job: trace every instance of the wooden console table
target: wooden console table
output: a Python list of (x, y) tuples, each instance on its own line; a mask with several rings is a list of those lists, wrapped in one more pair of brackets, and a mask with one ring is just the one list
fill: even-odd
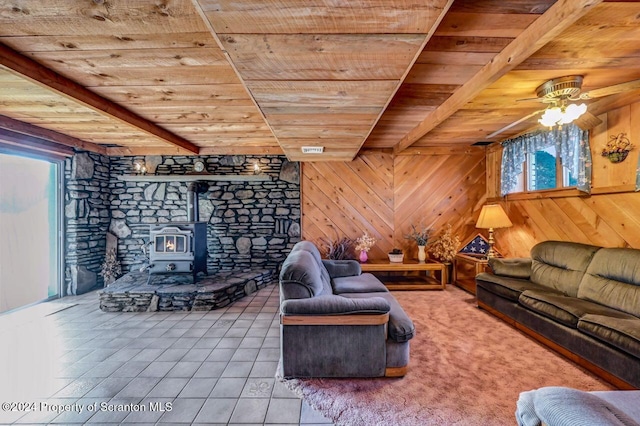
[[(423, 262), (411, 261), (411, 260), (400, 263), (393, 263), (386, 260), (370, 260), (360, 265), (363, 272), (380, 273), (388, 273), (381, 279), (389, 290), (442, 290), (446, 288), (446, 265), (430, 260)], [(411, 276), (405, 275), (397, 275), (398, 272), (404, 273), (409, 272), (425, 272), (425, 275)], [(439, 281), (431, 274), (435, 271), (440, 271), (440, 279)]]

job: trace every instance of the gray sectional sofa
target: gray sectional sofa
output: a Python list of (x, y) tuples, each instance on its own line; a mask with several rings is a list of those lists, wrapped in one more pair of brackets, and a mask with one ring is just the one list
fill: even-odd
[(503, 319), (620, 388), (627, 389), (640, 387), (640, 250), (620, 248), (605, 248), (569, 242), (547, 241), (532, 247), (530, 259), (491, 259), (489, 263), (494, 273), (481, 273), (476, 277), (478, 306)]
[(303, 241), (296, 244), (282, 265), (279, 282), (280, 288), (281, 352), (281, 374), (285, 377), (358, 377), (404, 376), (409, 362), (409, 342), (416, 332), (413, 323), (393, 296), (381, 282), (371, 274), (361, 272), (359, 262), (348, 260), (343, 261), (323, 260), (314, 243)]

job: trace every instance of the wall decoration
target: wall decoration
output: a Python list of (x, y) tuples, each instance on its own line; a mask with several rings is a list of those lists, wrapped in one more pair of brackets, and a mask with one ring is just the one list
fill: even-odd
[(623, 161), (627, 158), (629, 151), (636, 147), (628, 140), (626, 133), (622, 132), (618, 134), (610, 136), (609, 141), (605, 147), (602, 152), (602, 156), (608, 157), (609, 160), (613, 163), (619, 163)]

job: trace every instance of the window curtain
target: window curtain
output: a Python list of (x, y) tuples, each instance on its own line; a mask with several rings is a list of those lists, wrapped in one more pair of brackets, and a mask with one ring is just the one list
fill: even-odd
[(563, 166), (567, 168), (577, 180), (577, 188), (583, 192), (590, 193), (591, 187), (591, 168), (592, 164), (588, 132), (582, 130), (575, 124), (563, 125), (561, 129), (556, 129), (549, 131), (539, 131), (502, 142), (503, 150), (501, 169), (501, 195), (504, 196), (514, 191), (517, 185), (518, 177), (522, 172), (527, 153), (532, 153), (555, 145), (557, 153), (562, 160)]

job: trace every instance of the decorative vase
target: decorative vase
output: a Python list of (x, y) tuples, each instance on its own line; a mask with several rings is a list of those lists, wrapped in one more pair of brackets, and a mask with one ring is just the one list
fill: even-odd
[(360, 252), (359, 259), (361, 263), (366, 263), (368, 259), (368, 256), (366, 251), (363, 250)]
[(425, 262), (426, 258), (425, 246), (423, 245), (419, 245), (418, 248), (418, 259), (421, 263)]

